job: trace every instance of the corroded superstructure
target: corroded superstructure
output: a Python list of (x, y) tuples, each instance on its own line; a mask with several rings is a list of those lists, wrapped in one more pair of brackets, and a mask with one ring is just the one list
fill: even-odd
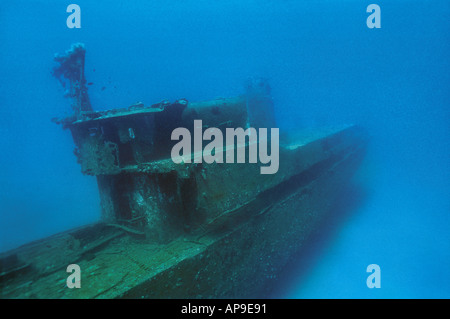
[[(363, 130), (355, 126), (335, 127), (281, 134), (279, 153), (279, 168), (276, 174), (261, 174), (259, 164), (241, 163), (174, 163), (170, 151), (176, 142), (171, 139), (171, 132), (179, 126), (193, 130), (193, 121), (201, 118), (204, 128), (276, 128), (272, 99), (267, 81), (254, 79), (248, 83), (244, 94), (240, 96), (193, 103), (183, 99), (174, 102), (164, 101), (149, 106), (139, 103), (127, 108), (93, 112), (88, 100), (83, 72), (78, 69), (84, 67), (84, 47), (77, 45), (62, 58), (55, 75), (64, 75), (70, 82), (70, 96), (74, 98), (74, 117), (53, 120), (71, 130), (76, 147), (75, 152), (83, 173), (97, 177), (101, 202), (102, 217), (99, 223), (62, 233), (24, 246), (3, 255), (0, 282), (2, 297), (60, 298), (104, 298), (127, 297), (139, 298), (236, 297), (258, 297), (289, 259), (299, 248), (322, 216), (329, 212), (342, 187), (350, 178), (363, 156), (367, 138)], [(69, 289), (63, 285), (67, 277), (65, 266), (76, 262), (83, 270), (83, 289)], [(252, 144), (248, 142), (242, 147), (247, 150)]]

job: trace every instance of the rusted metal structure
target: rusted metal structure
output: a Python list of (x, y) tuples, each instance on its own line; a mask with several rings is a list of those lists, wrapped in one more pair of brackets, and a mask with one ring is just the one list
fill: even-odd
[[(193, 121), (201, 118), (204, 128), (276, 127), (270, 89), (265, 80), (249, 81), (243, 96), (191, 103), (184, 99), (173, 102), (165, 101), (148, 106), (139, 103), (126, 108), (95, 112), (90, 105), (84, 75), (84, 46), (75, 44), (72, 49), (56, 59), (59, 64), (54, 75), (69, 82), (69, 94), (73, 99), (74, 116), (55, 120), (71, 131), (76, 147), (75, 151), (82, 173), (97, 177), (101, 203), (102, 216), (99, 223), (72, 230), (22, 246), (1, 255), (0, 288), (2, 298), (172, 298), (259, 297), (269, 287), (279, 271), (302, 245), (319, 220), (332, 210), (340, 189), (348, 182), (363, 157), (367, 139), (363, 130), (355, 126), (336, 127), (282, 134), (279, 152), (279, 171), (275, 174), (261, 174), (259, 164), (239, 163), (174, 163), (170, 152), (175, 142), (171, 138), (171, 132), (179, 126), (193, 130)], [(81, 289), (69, 289), (65, 286), (67, 265), (78, 263), (83, 271)], [(243, 147), (247, 150), (251, 146), (247, 142)]]

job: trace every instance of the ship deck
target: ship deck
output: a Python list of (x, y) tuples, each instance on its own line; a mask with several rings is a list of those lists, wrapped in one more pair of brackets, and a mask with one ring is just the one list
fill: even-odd
[[(366, 137), (359, 128), (352, 126), (297, 132), (282, 147), (303, 157), (309, 157), (308, 164), (289, 176), (285, 175), (278, 184), (232, 211), (228, 211), (216, 218), (210, 227), (201, 227), (166, 243), (156, 243), (146, 240), (141, 234), (123, 226), (100, 223), (71, 230), (25, 245), (1, 255), (0, 294), (2, 298), (191, 298), (218, 297), (255, 297), (276, 278), (276, 274), (287, 262), (292, 254), (300, 248), (319, 220), (329, 212), (341, 189), (356, 169), (364, 153)], [(66, 285), (68, 264), (77, 263), (81, 269), (81, 289), (69, 289)], [(161, 170), (164, 163), (152, 163), (156, 169)]]

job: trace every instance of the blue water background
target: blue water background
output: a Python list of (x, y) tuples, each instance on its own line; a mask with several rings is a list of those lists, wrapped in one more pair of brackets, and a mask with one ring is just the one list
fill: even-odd
[[(98, 220), (100, 214), (98, 193), (95, 178), (83, 176), (72, 152), (74, 147), (70, 133), (49, 121), (52, 117), (70, 114), (70, 102), (63, 97), (63, 90), (51, 75), (53, 53), (64, 52), (74, 41), (86, 44), (86, 78), (94, 84), (88, 90), (95, 110), (124, 107), (139, 101), (149, 104), (165, 99), (187, 98), (192, 101), (242, 94), (245, 80), (250, 76), (263, 76), (270, 80), (280, 129), (288, 129), (345, 123), (357, 123), (366, 127), (373, 137), (363, 170), (358, 172), (355, 191), (342, 201), (355, 202), (353, 209), (328, 220), (321, 232), (315, 234), (308, 246), (280, 277), (272, 298), (450, 298), (450, 88), (450, 1), (377, 1), (381, 8), (382, 29), (368, 29), (366, 7), (372, 2), (362, 1), (100, 1), (77, 1), (82, 11), (82, 29), (70, 29), (66, 27), (68, 1), (41, 1), (7, 0), (0, 3), (0, 166), (0, 250), (7, 250), (41, 237)], [(366, 285), (366, 266), (373, 263), (380, 265), (382, 274), (381, 289), (369, 289)]]

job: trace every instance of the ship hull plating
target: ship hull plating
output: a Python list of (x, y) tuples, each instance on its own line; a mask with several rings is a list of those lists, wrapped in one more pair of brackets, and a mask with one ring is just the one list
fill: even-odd
[[(217, 199), (216, 209), (208, 214), (197, 227), (184, 228), (172, 223), (170, 235), (163, 239), (159, 233), (152, 234), (152, 229), (146, 226), (147, 231), (137, 231), (133, 227), (106, 221), (55, 235), (26, 245), (2, 255), (2, 272), (0, 276), (0, 290), (2, 298), (247, 298), (264, 296), (270, 290), (280, 271), (295, 253), (301, 249), (310, 234), (322, 219), (334, 213), (336, 200), (342, 195), (341, 191), (349, 182), (365, 153), (366, 135), (362, 130), (354, 126), (296, 140), (301, 142), (285, 147), (286, 152), (291, 152), (291, 163), (286, 155), (285, 167), (280, 166), (280, 180), (260, 186), (257, 192), (250, 192), (254, 185), (247, 181), (248, 187), (234, 187), (236, 192), (249, 193), (228, 201)], [(77, 263), (81, 269), (81, 288), (69, 289), (66, 285), (68, 264)], [(198, 178), (233, 169), (225, 166), (212, 166), (208, 172), (198, 172)], [(153, 174), (149, 167), (143, 171), (135, 171), (133, 177), (140, 179), (146, 174)], [(235, 182), (231, 173), (229, 183)], [(109, 188), (100, 186), (106, 193)], [(253, 176), (264, 176), (257, 173)], [(199, 192), (201, 198), (204, 192)]]

